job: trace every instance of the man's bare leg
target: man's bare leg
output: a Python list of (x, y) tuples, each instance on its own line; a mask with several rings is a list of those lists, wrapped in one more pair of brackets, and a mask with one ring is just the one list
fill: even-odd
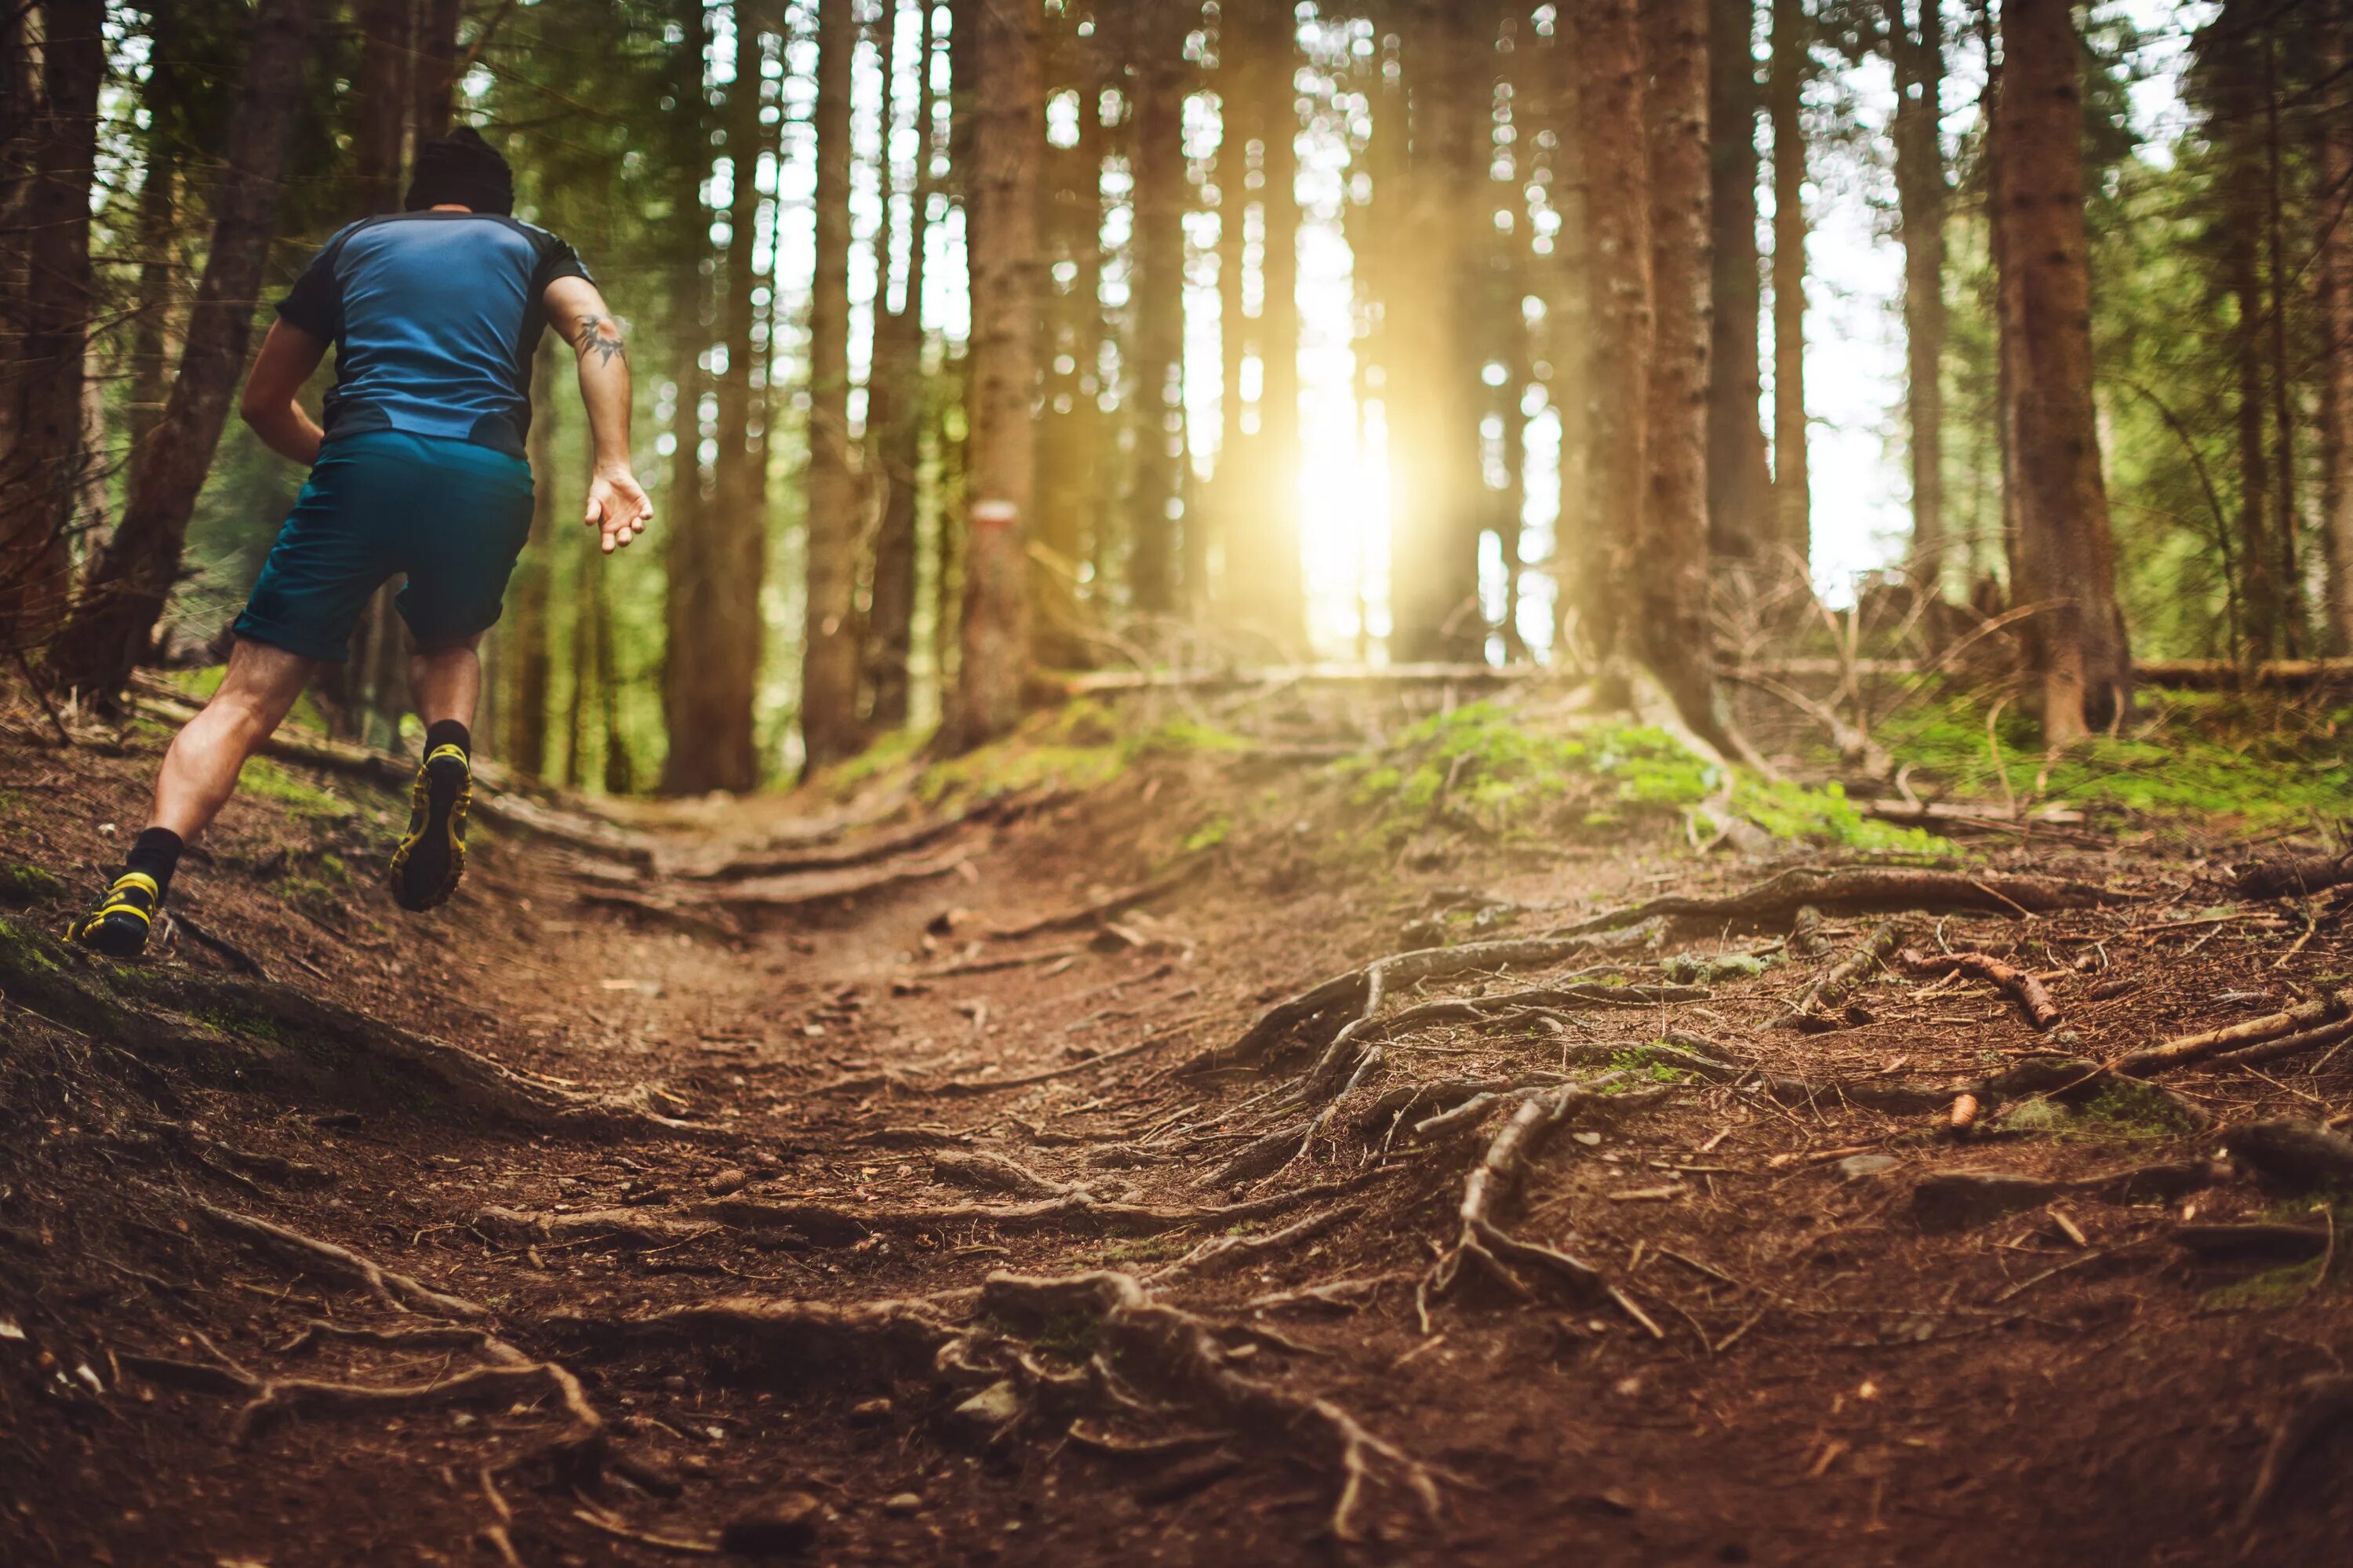
[(172, 881), (182, 849), (209, 825), (234, 791), (242, 766), (284, 719), (314, 671), (315, 661), (269, 645), (241, 639), (235, 642), (222, 684), (199, 715), (184, 726), (168, 750), (157, 778), (149, 825), (130, 847), (120, 873), (96, 905), (70, 928), (73, 940), (110, 957), (126, 959), (142, 951)]
[(235, 642), (223, 683), (200, 714), (183, 728), (169, 748), (156, 782), (150, 824), (191, 842), (209, 825), (234, 791), (242, 765), (283, 721), (316, 669), (316, 661), (263, 643), (239, 639)]
[(475, 637), (459, 643), (413, 652), (409, 667), (410, 692), (417, 712), (426, 724), (425, 747), (408, 828), (394, 854), (388, 877), (396, 901), (405, 908), (418, 912), (438, 906), (452, 894), (463, 874), (466, 818), (470, 800), (470, 726), (480, 697), (481, 673)]

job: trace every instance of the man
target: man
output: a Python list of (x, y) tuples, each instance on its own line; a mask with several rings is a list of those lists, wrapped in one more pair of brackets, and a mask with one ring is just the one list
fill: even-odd
[[(182, 852), (227, 801), (244, 761), (276, 730), (321, 662), (343, 662), (356, 619), (377, 586), (398, 572), (409, 578), (396, 604), (410, 632), (409, 689), (427, 731), (406, 831), (392, 855), (387, 881), (403, 909), (427, 911), (449, 897), (462, 874), (470, 780), (470, 730), (481, 683), (478, 641), (494, 621), (533, 514), (533, 477), (523, 456), (535, 345), (550, 324), (575, 348), (595, 461), (585, 517), (609, 555), (646, 528), (652, 511), (628, 460), (629, 382), (621, 334), (575, 250), (555, 236), (512, 219), (512, 175), (504, 160), (469, 128), (422, 148), (402, 214), (364, 219), (331, 238), (282, 302), (245, 387), (241, 415), (269, 447), (312, 470), (237, 622), (227, 674), (216, 695), (174, 740), (157, 778), (151, 817), (105, 895), (69, 929), (72, 940), (115, 959), (142, 951)], [(296, 399), (331, 344), (336, 348), (336, 385), (325, 399), (323, 430)]]

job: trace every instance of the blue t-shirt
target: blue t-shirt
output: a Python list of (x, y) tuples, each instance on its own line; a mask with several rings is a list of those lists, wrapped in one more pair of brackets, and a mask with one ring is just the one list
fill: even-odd
[(339, 231), (322, 249), (277, 309), (284, 321), (336, 348), (336, 384), (324, 401), (325, 439), (377, 429), (464, 440), (522, 457), (531, 413), (530, 388), (533, 356), (546, 323), (543, 291), (556, 278), (590, 276), (573, 248), (553, 234), (501, 215), (424, 211), (365, 218)]

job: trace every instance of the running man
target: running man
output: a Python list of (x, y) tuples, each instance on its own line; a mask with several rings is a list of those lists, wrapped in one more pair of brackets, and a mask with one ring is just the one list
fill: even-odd
[[(648, 526), (652, 508), (630, 469), (629, 379), (620, 331), (575, 250), (554, 235), (512, 219), (513, 179), (506, 161), (469, 128), (422, 147), (402, 214), (366, 218), (333, 235), (280, 304), (244, 389), (241, 416), (269, 447), (311, 471), (238, 620), (226, 676), (216, 694), (171, 744), (156, 782), (151, 818), (105, 895), (69, 932), (75, 942), (116, 959), (142, 951), (182, 853), (228, 800), (245, 760), (275, 731), (321, 663), (343, 662), (355, 622), (375, 589), (398, 572), (409, 579), (395, 602), (410, 632), (409, 689), (426, 731), (407, 830), (392, 853), (387, 881), (403, 909), (427, 911), (449, 898), (462, 874), (470, 780), (470, 730), (482, 681), (477, 644), (495, 620), (533, 514), (533, 477), (524, 455), (535, 347), (550, 324), (574, 347), (595, 453), (585, 519), (609, 555)], [(331, 344), (336, 349), (336, 383), (325, 400), (323, 430), (296, 400)]]

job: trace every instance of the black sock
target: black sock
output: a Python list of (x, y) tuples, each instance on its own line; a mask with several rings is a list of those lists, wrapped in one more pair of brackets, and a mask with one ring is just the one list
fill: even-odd
[(141, 832), (125, 858), (123, 869), (127, 873), (140, 873), (155, 880), (159, 905), (169, 886), (185, 845), (181, 836), (166, 828), (151, 827)]
[(435, 721), (428, 726), (424, 740), (425, 754), (428, 756), (440, 747), (454, 745), (470, 758), (470, 735), (468, 726), (454, 720)]

